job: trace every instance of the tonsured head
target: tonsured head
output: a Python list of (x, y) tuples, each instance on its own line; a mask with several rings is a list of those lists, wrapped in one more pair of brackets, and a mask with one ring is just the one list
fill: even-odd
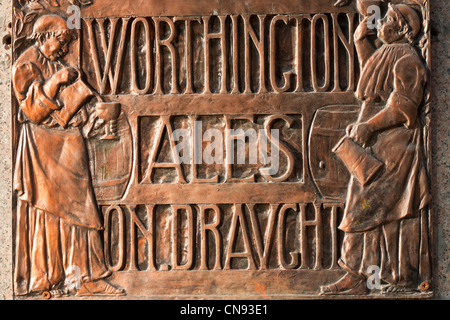
[(399, 42), (412, 43), (414, 39), (420, 31), (421, 25), (419, 16), (414, 9), (407, 5), (401, 4), (389, 4), (389, 8), (384, 18), (380, 20), (380, 27), (378, 30), (378, 37), (385, 43), (389, 44)]
[(76, 38), (74, 31), (69, 28), (65, 19), (56, 15), (46, 15), (39, 18), (33, 26), (33, 32), (30, 38), (34, 39), (38, 42), (39, 48), (43, 55), (50, 60), (55, 61), (61, 58), (67, 54), (71, 41)]

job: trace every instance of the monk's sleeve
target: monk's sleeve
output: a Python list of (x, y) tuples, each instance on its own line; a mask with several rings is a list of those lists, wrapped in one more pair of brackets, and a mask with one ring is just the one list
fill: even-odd
[(405, 120), (404, 124), (407, 128), (411, 128), (414, 124), (416, 120), (419, 106), (422, 100), (423, 92), (426, 80), (426, 73), (425, 68), (421, 62), (416, 56), (408, 55), (398, 61), (394, 67), (394, 89), (389, 98), (388, 102), (388, 106), (391, 110), (400, 114)]
[(21, 109), (30, 120), (38, 124), (39, 124), (46, 120), (53, 111), (60, 108), (57, 102), (47, 96), (43, 90), (44, 80), (39, 69), (32, 62), (27, 62), (14, 67), (13, 72), (13, 87)]

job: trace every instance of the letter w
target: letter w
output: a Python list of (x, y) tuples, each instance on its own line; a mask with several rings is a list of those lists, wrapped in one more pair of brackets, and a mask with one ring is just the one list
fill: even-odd
[[(110, 21), (111, 24), (108, 45), (107, 42), (105, 24), (106, 19), (97, 19), (99, 25), (101, 46), (105, 60), (105, 65), (103, 69), (103, 75), (101, 71), (95, 35), (94, 34), (93, 19), (86, 19), (89, 40), (91, 51), (91, 55), (93, 62), (99, 93), (104, 95), (107, 85), (107, 80), (109, 79), (111, 94), (116, 94), (118, 85), (119, 77), (121, 70), (125, 39), (129, 18), (123, 18), (119, 46), (118, 50), (114, 50), (114, 46), (116, 35), (116, 31), (119, 19), (117, 18), (111, 18)], [(114, 75), (111, 68), (113, 56), (113, 52), (117, 52), (115, 64)]]

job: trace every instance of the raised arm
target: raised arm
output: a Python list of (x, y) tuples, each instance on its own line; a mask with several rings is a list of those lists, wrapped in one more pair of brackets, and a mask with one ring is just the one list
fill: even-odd
[(376, 32), (368, 27), (367, 23), (370, 16), (366, 16), (359, 25), (355, 31), (354, 37), (355, 45), (357, 52), (359, 60), (360, 67), (361, 71), (370, 57), (372, 56), (376, 49), (372, 42), (370, 41), (369, 36), (377, 34)]

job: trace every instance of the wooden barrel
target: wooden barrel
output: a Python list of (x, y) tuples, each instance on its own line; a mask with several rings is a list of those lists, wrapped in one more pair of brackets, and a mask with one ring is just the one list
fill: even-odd
[(123, 196), (128, 184), (130, 178), (132, 167), (132, 145), (131, 128), (125, 115), (122, 112), (117, 121), (117, 134), (120, 140), (100, 140), (98, 137), (88, 140), (88, 145), (90, 160), (90, 167), (95, 194), (98, 201), (115, 200), (119, 199)]
[(336, 105), (334, 106), (328, 106), (318, 109), (315, 114), (312, 122), (309, 140), (309, 157), (310, 171), (314, 182), (321, 195), (325, 198), (345, 201), (346, 192), (350, 176), (348, 170), (342, 162), (332, 150), (334, 147), (345, 134), (346, 127), (357, 120), (360, 108), (356, 105)]

